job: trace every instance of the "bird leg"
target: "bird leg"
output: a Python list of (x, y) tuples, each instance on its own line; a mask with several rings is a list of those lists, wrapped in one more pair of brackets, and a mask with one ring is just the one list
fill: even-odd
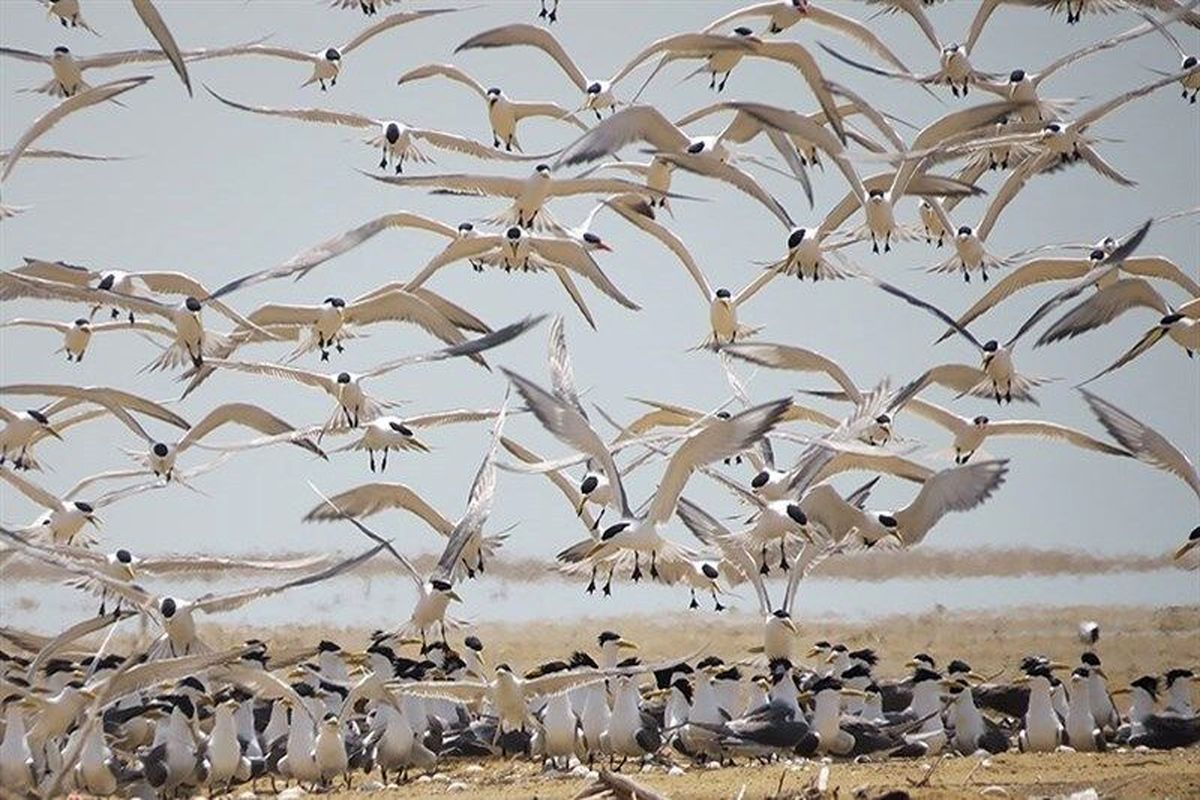
[(713, 72), (714, 73), (710, 73), (710, 84), (709, 89), (716, 89), (716, 77), (717, 73)]
[(656, 567), (656, 551), (652, 551), (650, 573), (651, 578), (656, 580), (660, 577)]
[(694, 587), (691, 590), (691, 598), (689, 606), (689, 609), (699, 609), (699, 604), (696, 598), (695, 591)]
[(368, 450), (369, 456), (369, 467), (371, 472), (374, 473), (376, 470), (376, 465), (375, 461), (374, 450)]
[(403, 171), (403, 164), (404, 158), (403, 153), (398, 157), (395, 170), (396, 174), (401, 174)]
[(789, 570), (790, 566), (787, 560), (785, 548), (786, 537), (780, 541), (780, 568), (785, 572)]
[(390, 448), (385, 447), (383, 451), (383, 455), (381, 467), (381, 471), (386, 470), (388, 458)]
[(635, 566), (630, 576), (632, 581), (637, 582), (642, 578), (642, 573), (640, 567), (640, 554), (635, 552)]
[(714, 611), (719, 613), (727, 608), (719, 602), (715, 589), (710, 589), (711, 593), (714, 604)]
[(759, 571), (761, 575), (769, 575), (770, 573), (769, 567), (767, 563), (767, 544), (764, 542), (761, 549), (761, 565)]
[(592, 595), (596, 590), (596, 582), (595, 584), (597, 570), (597, 566), (593, 564), (590, 581), (584, 592)]
[(723, 91), (731, 73), (730, 72), (726, 72), (724, 77), (718, 85), (717, 90), (719, 92)]
[(321, 91), (327, 91), (327, 88), (325, 83), (323, 79), (319, 79), (319, 83)]
[(610, 569), (607, 579), (602, 591), (605, 597), (611, 596), (611, 584), (615, 567), (615, 563)]
[(498, 137), (494, 131), (493, 136), (493, 147), (498, 149), (500, 146), (500, 141)]
[(541, 5), (541, 10), (538, 16), (541, 19), (546, 19), (549, 14), (545, 4), (545, 0), (542, 0)]
[(116, 319), (120, 314), (120, 310), (114, 307), (111, 311), (110, 319)]
[(382, 155), (380, 163), (378, 168), (382, 169), (386, 168), (388, 163), (387, 159), (388, 151), (387, 147), (385, 146), (382, 151)]
[(482, 573), (485, 571), (484, 566), (484, 558), (483, 553), (481, 549), (478, 555), (477, 568), (478, 573)]

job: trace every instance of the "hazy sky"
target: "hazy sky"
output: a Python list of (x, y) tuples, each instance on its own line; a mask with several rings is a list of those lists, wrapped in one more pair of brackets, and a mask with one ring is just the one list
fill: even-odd
[[(131, 157), (118, 164), (23, 160), (3, 188), (3, 202), (31, 208), (0, 228), (0, 261), (9, 269), (27, 255), (93, 266), (186, 271), (212, 287), (247, 272), (275, 265), (305, 248), (384, 212), (407, 209), (453, 223), (498, 212), (504, 200), (434, 196), (371, 182), (355, 170), (375, 170), (380, 155), (354, 131), (239, 113), (208, 97), (202, 83), (241, 102), (282, 107), (316, 106), (353, 111), (491, 140), (483, 103), (466, 88), (439, 80), (397, 87), (400, 73), (428, 62), (451, 62), (516, 98), (578, 103), (576, 90), (545, 55), (529, 48), (452, 53), (471, 34), (508, 22), (536, 22), (537, 1), (493, 3), (388, 31), (348, 57), (336, 88), (299, 87), (309, 68), (276, 59), (233, 59), (191, 65), (197, 96), (190, 101), (170, 69), (136, 66), (87, 75), (92, 82), (148, 72), (157, 79), (122, 98), (127, 107), (95, 107), (58, 125), (38, 146)], [(631, 395), (711, 409), (730, 394), (714, 355), (689, 351), (707, 332), (707, 305), (674, 255), (612, 214), (601, 214), (596, 228), (616, 249), (599, 260), (609, 276), (644, 309), (631, 313), (584, 285), (599, 330), (590, 330), (552, 277), (474, 273), (464, 263), (442, 270), (429, 285), (498, 327), (529, 313), (563, 313), (578, 380), (587, 400), (624, 419), (640, 412)], [(945, 519), (929, 541), (936, 548), (1030, 545), (1109, 552), (1161, 553), (1197, 524), (1197, 500), (1183, 483), (1143, 465), (1043, 441), (990, 441), (988, 451), (1012, 460), (1008, 482), (986, 507)], [(103, 547), (227, 553), (359, 547), (350, 526), (307, 526), (298, 519), (315, 501), (306, 479), (333, 493), (371, 479), (364, 454), (343, 453), (322, 464), (294, 447), (275, 447), (241, 454), (198, 482), (209, 498), (173, 486), (104, 509)], [(1198, 113), (1170, 86), (1094, 126), (1103, 156), (1139, 185), (1122, 189), (1083, 166), (1034, 180), (1005, 211), (988, 243), (1005, 255), (1044, 242), (1089, 241), (1125, 233), (1147, 218), (1200, 204)], [(804, 345), (835, 358), (860, 385), (906, 381), (934, 363), (977, 358), (961, 340), (930, 345), (942, 329), (932, 319), (858, 281), (803, 283), (781, 277), (742, 308), (743, 321), (765, 327), (760, 339)], [(725, 185), (680, 174), (673, 188), (712, 202), (675, 202), (676, 218), (662, 220), (683, 238), (715, 286), (741, 287), (784, 251), (787, 232), (761, 206)], [(330, 10), (327, 2), (160, 2), (182, 48), (221, 45), (269, 35), (274, 43), (312, 50), (346, 41), (367, 23), (359, 12)], [(1103, 434), (1072, 386), (1110, 363), (1156, 321), (1154, 313), (1136, 311), (1085, 338), (1034, 351), (1030, 335), (1016, 349), (1021, 372), (1062, 378), (1039, 392), (1041, 407), (928, 395), (962, 414), (1044, 418)], [(567, 2), (553, 31), (589, 75), (614, 73), (636, 50), (662, 35), (699, 28), (738, 5), (730, 2)], [(0, 332), (3, 382), (41, 381), (115, 385), (164, 401), (180, 391), (171, 374), (138, 374), (156, 350), (137, 336), (97, 336), (81, 366), (64, 362), (51, 331), (9, 328)], [(272, 282), (229, 298), (244, 313), (267, 301), (318, 302), (331, 293), (348, 297), (415, 273), (444, 243), (427, 233), (393, 230), (297, 282)], [(1174, 344), (1164, 344), (1092, 387), (1194, 454), (1200, 445), (1197, 367)], [(1061, 54), (1138, 24), (1134, 16), (1089, 17), (1075, 27), (1041, 12), (1001, 7), (973, 53), (977, 68), (1002, 72), (1043, 67)], [(79, 55), (153, 44), (127, 3), (84, 1), (85, 15), (103, 37), (49, 23), (35, 3), (0, 3), (3, 44), (42, 52), (64, 43)], [(429, 430), (430, 454), (393, 454), (383, 479), (407, 483), (454, 519), (488, 440), (486, 424)], [(545, 478), (502, 473), (491, 530), (516, 523), (507, 550), (547, 558), (583, 533), (571, 510)], [(1082, 110), (1178, 66), (1177, 54), (1153, 35), (1072, 66), (1043, 85), (1043, 97), (1079, 97)], [(502, 377), (462, 361), (402, 370), (374, 383), (376, 394), (408, 403), (402, 413), (496, 405), (505, 393)], [(940, 89), (936, 101), (913, 87), (851, 70), (816, 50), (817, 40), (870, 60), (856, 45), (827, 30), (801, 25), (783, 35), (812, 46), (828, 76), (919, 127), (964, 104)], [(326, 419), (332, 403), (324, 394), (270, 379), (223, 372), (176, 408), (193, 421), (218, 404), (238, 399), (259, 403), (299, 426)], [(922, 271), (947, 255), (920, 242), (877, 256), (864, 244), (846, 251), (855, 264), (958, 313), (980, 296), (985, 285)], [(90, 473), (129, 465), (120, 448), (141, 446), (112, 420), (71, 429), (67, 445), (52, 442), (39, 450), (49, 470), (32, 478), (59, 493)], [(817, 105), (802, 78), (781, 64), (746, 62), (736, 69), (722, 98), (753, 100), (810, 111)], [(52, 101), (19, 90), (49, 79), (48, 69), (8, 59), (0, 61), (0, 140), (7, 148)], [(349, 344), (330, 366), (360, 369), (438, 344), (413, 326), (387, 325)], [(817, 207), (810, 210), (794, 180), (754, 170), (799, 222), (814, 226), (847, 189), (843, 177), (831, 168), (813, 173)], [(643, 96), (674, 118), (715, 100), (704, 77), (679, 85), (691, 64), (666, 68)], [(1168, 222), (1152, 230), (1143, 251), (1169, 256), (1196, 278), (1200, 249), (1196, 219)], [(887, 16), (871, 25), (916, 71), (935, 69), (937, 56), (907, 17)], [(1022, 293), (972, 326), (980, 338), (1005, 338), (1054, 289), (1045, 286)], [(546, 325), (488, 358), (544, 383)], [(474, 161), (430, 150), (438, 163), (408, 167), (412, 174), (461, 171), (524, 175), (531, 167)], [(749, 385), (756, 400), (772, 399), (800, 387), (829, 388), (820, 376), (761, 372)], [(374, 522), (413, 551), (435, 546), (435, 536), (414, 519), (396, 512)], [(573, 129), (543, 119), (521, 129), (527, 152), (546, 152), (570, 143)], [(927, 444), (927, 463), (946, 467), (947, 433), (906, 416), (898, 433)], [(929, 10), (941, 37), (963, 39), (975, 4), (955, 1)], [(506, 432), (547, 456), (566, 453), (530, 418), (512, 418)], [(81, 309), (63, 304), (6, 302), (3, 315), (72, 320)], [(701, 477), (686, 492), (721, 516), (738, 511), (733, 501)], [(915, 487), (886, 478), (870, 501), (878, 509), (907, 504)], [(7, 485), (0, 490), (4, 521), (23, 524), (37, 511)], [(554, 203), (556, 217), (574, 224), (591, 209), (591, 200)], [(652, 466), (630, 481), (635, 503), (652, 490), (661, 468)], [(955, 223), (977, 224), (989, 199), (961, 203)], [(286, 344), (241, 350), (249, 361), (283, 358)], [(864, 19), (870, 11), (859, 3), (837, 2), (832, 8)], [(646, 75), (645, 67), (617, 89), (628, 98)], [(1193, 53), (1200, 45), (1194, 30), (1175, 29)], [(693, 126), (695, 135), (717, 132), (724, 118)], [(1187, 300), (1175, 285), (1159, 285), (1173, 304)], [(991, 172), (980, 183), (994, 192), (1003, 176)], [(916, 202), (908, 201), (901, 216), (915, 224)], [(208, 454), (191, 452), (183, 466), (201, 463)], [(796, 449), (779, 445), (780, 461), (790, 461)], [(206, 323), (221, 330), (225, 320), (207, 312)], [(688, 539), (676, 521), (669, 535)], [(761, 140), (748, 151), (769, 155)]]

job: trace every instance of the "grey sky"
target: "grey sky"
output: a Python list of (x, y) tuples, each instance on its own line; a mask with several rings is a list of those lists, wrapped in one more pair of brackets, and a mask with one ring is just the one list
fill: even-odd
[[(183, 270), (211, 285), (278, 263), (306, 247), (389, 210), (409, 209), (453, 223), (497, 212), (499, 200), (440, 197), (379, 185), (355, 172), (374, 169), (380, 155), (346, 130), (242, 114), (217, 104), (200, 84), (243, 102), (282, 107), (318, 106), (389, 117), (491, 141), (483, 106), (469, 90), (440, 80), (396, 87), (396, 76), (420, 63), (451, 62), (517, 98), (577, 103), (575, 89), (543, 53), (521, 49), (453, 54), (453, 46), (475, 32), (511, 21), (536, 22), (537, 1), (489, 4), (387, 32), (347, 58), (340, 82), (328, 93), (300, 87), (308, 68), (274, 59), (236, 59), (192, 65), (194, 101), (167, 68), (150, 68), (158, 79), (122, 98), (129, 108), (94, 108), (64, 122), (38, 145), (134, 158), (117, 164), (24, 160), (3, 187), (4, 203), (33, 207), (0, 229), (0, 261), (9, 269), (27, 255), (94, 266)], [(644, 310), (632, 313), (585, 289), (600, 330), (590, 331), (552, 277), (475, 274), (463, 264), (444, 270), (429, 285), (497, 326), (532, 312), (563, 313), (579, 382), (588, 400), (623, 419), (637, 412), (634, 395), (710, 409), (729, 395), (715, 356), (689, 351), (707, 330), (707, 307), (673, 255), (614, 216), (600, 215), (597, 226), (617, 251), (602, 258), (604, 269)], [(1008, 483), (982, 510), (945, 519), (929, 542), (940, 548), (1029, 544), (1114, 552), (1162, 552), (1197, 523), (1197, 500), (1182, 482), (1140, 464), (1038, 441), (989, 442), (989, 452), (1013, 460)], [(241, 454), (199, 482), (210, 498), (172, 487), (106, 509), (102, 545), (150, 551), (256, 552), (358, 547), (349, 527), (305, 526), (298, 519), (315, 501), (305, 480), (333, 492), (372, 479), (361, 454), (341, 454), (322, 464), (295, 448), (277, 447)], [(1124, 190), (1084, 167), (1037, 179), (1006, 209), (988, 245), (1002, 255), (1049, 241), (1089, 241), (1126, 232), (1147, 218), (1200, 204), (1197, 113), (1172, 87), (1130, 105), (1096, 127), (1104, 157), (1140, 184)], [(901, 383), (936, 362), (976, 358), (960, 341), (931, 346), (941, 329), (933, 320), (856, 280), (815, 285), (780, 278), (743, 308), (743, 321), (765, 326), (761, 339), (801, 344), (836, 358), (862, 386), (888, 375)], [(755, 263), (780, 256), (787, 233), (759, 205), (725, 186), (681, 174), (674, 188), (713, 202), (675, 202), (676, 218), (663, 220), (684, 239), (714, 284), (738, 289), (756, 275)], [(162, 2), (162, 10), (182, 47), (215, 46), (272, 34), (272, 42), (310, 50), (346, 40), (367, 23), (359, 13), (329, 10), (325, 2)], [(727, 2), (567, 2), (553, 31), (588, 74), (610, 74), (642, 45), (669, 33), (696, 29), (739, 4)], [(1071, 386), (1109, 363), (1154, 322), (1152, 313), (1136, 312), (1077, 341), (1032, 351), (1030, 337), (1016, 351), (1022, 372), (1063, 378), (1040, 392), (1041, 407), (958, 400), (955, 411), (1004, 418), (1039, 417), (1102, 433)], [(49, 331), (2, 330), (2, 380), (113, 384), (162, 400), (178, 394), (172, 375), (138, 375), (155, 351), (137, 336), (98, 337), (78, 367), (49, 354), (60, 344)], [(1093, 387), (1195, 455), (1200, 445), (1197, 366), (1166, 343)], [(443, 243), (432, 236), (397, 230), (321, 268), (299, 283), (274, 282), (232, 296), (243, 313), (266, 301), (315, 302), (332, 293), (349, 296), (416, 272)], [(973, 54), (976, 67), (1006, 73), (1015, 66), (1038, 69), (1065, 52), (1138, 24), (1136, 16), (1089, 17), (1074, 27), (1038, 11), (998, 9)], [(4, 44), (44, 52), (63, 42), (80, 54), (152, 45), (127, 3), (85, 0), (85, 13), (102, 38), (49, 23), (34, 2), (0, 2)], [(431, 455), (393, 455), (384, 479), (406, 482), (449, 516), (457, 516), (488, 436), (486, 425), (430, 430)], [(492, 528), (519, 522), (505, 550), (547, 558), (583, 533), (569, 508), (543, 478), (502, 474)], [(1044, 97), (1083, 97), (1081, 109), (1154, 78), (1148, 68), (1175, 69), (1178, 57), (1161, 38), (1149, 37), (1066, 69), (1042, 88)], [(496, 405), (504, 393), (502, 378), (464, 362), (416, 367), (376, 383), (384, 397), (411, 401), (401, 413)], [(958, 313), (985, 291), (982, 283), (922, 272), (946, 255), (921, 243), (875, 257), (863, 244), (848, 251), (855, 264)], [(331, 410), (327, 397), (268, 379), (221, 373), (178, 408), (193, 421), (222, 401), (258, 402), (296, 424), (322, 421)], [(74, 429), (67, 447), (51, 442), (41, 453), (52, 469), (33, 478), (59, 492), (87, 474), (128, 464), (118, 448), (136, 443), (112, 421)], [(941, 105), (914, 88), (849, 70), (818, 52), (827, 75), (920, 127), (963, 103), (940, 89)], [(723, 96), (812, 110), (816, 104), (803, 81), (784, 66), (747, 62), (736, 69)], [(51, 101), (17, 90), (48, 80), (47, 69), (0, 60), (0, 141), (7, 147)], [(437, 345), (413, 327), (379, 326), (332, 362), (353, 369)], [(816, 210), (809, 210), (796, 182), (756, 171), (797, 220), (817, 221), (846, 192), (844, 178), (830, 169), (815, 172)], [(703, 77), (677, 86), (688, 65), (665, 69), (644, 96), (673, 118), (715, 100)], [(1145, 244), (1197, 277), (1200, 237), (1194, 217), (1157, 226)], [(937, 58), (911, 21), (897, 16), (877, 19), (872, 25), (914, 70), (931, 69)], [(979, 335), (1004, 337), (1052, 290), (1026, 291), (972, 326)], [(489, 359), (545, 381), (545, 326)], [(412, 165), (411, 172), (528, 172), (526, 165), (506, 166), (436, 153), (435, 165)], [(750, 384), (753, 397), (764, 401), (798, 387), (825, 387), (817, 378), (763, 372)], [(974, 3), (951, 2), (929, 10), (943, 39), (964, 38)], [(569, 143), (572, 129), (540, 120), (521, 132), (527, 152), (545, 152)], [(434, 545), (432, 533), (400, 514), (378, 521), (412, 551)], [(513, 418), (507, 432), (541, 453), (564, 453), (530, 418)], [(3, 317), (74, 318), (79, 309), (43, 303), (6, 303)], [(899, 432), (938, 451), (950, 444), (946, 433), (908, 417)], [(824, 30), (798, 26), (784, 35), (815, 47), (817, 39), (862, 57), (856, 45)], [(870, 502), (875, 508), (902, 505), (916, 490), (898, 481), (884, 480)], [(722, 515), (736, 506), (702, 478), (687, 493)], [(36, 511), (7, 486), (0, 490), (4, 521), (23, 522)], [(591, 208), (583, 201), (554, 204), (555, 215), (574, 224)], [(657, 466), (630, 481), (635, 500), (653, 489)], [(954, 220), (977, 223), (986, 199), (962, 203)], [(280, 359), (287, 349), (279, 346), (243, 350), (245, 359)], [(857, 2), (830, 5), (862, 19), (869, 12)], [(628, 98), (647, 72), (641, 69), (617, 93)], [(1196, 31), (1176, 28), (1192, 52), (1200, 48)], [(145, 72), (137, 65), (104, 73), (107, 79)], [(1172, 302), (1185, 300), (1175, 285), (1162, 285)], [(981, 184), (996, 189), (1001, 175), (992, 173)], [(902, 215), (915, 223), (915, 202)]]

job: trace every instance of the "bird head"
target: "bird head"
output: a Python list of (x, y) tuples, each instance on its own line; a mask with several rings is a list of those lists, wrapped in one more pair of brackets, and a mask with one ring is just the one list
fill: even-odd
[(54, 48), (53, 51), (54, 56), (59, 57), (70, 54), (69, 48), (65, 46), (59, 45)]
[(97, 286), (98, 289), (107, 291), (112, 289), (115, 284), (116, 276), (113, 272), (103, 275)]
[(706, 142), (703, 140), (698, 140), (689, 144), (686, 149), (686, 152), (693, 155), (703, 153), (706, 147)]
[(1089, 255), (1089, 259), (1092, 261), (1100, 261), (1107, 257), (1107, 253), (1102, 249), (1098, 248), (1092, 250)]
[(194, 297), (189, 296), (185, 298), (184, 305), (187, 310), (193, 313), (199, 313), (202, 308), (200, 301)]
[(1155, 676), (1147, 675), (1143, 675), (1131, 682), (1129, 686), (1138, 688), (1143, 690), (1150, 696), (1152, 700), (1156, 700), (1159, 688), (1159, 684), (1158, 680)]
[(585, 495), (589, 495), (596, 489), (599, 484), (599, 476), (592, 474), (588, 474), (582, 480), (579, 487), (581, 494)]
[(770, 481), (770, 473), (764, 470), (756, 474), (752, 480), (750, 486), (751, 484), (752, 489), (761, 489)]
[(806, 228), (797, 228), (788, 235), (787, 246), (790, 249), (795, 249), (805, 240), (807, 233)]
[(997, 340), (991, 339), (984, 344), (982, 349), (989, 354), (993, 354), (997, 352), (999, 348), (999, 344)]
[(791, 618), (789, 612), (783, 609), (779, 609), (773, 612), (769, 620), (786, 628), (794, 634), (796, 634), (797, 630), (794, 622)]
[(963, 238), (968, 238), (973, 235), (974, 232), (971, 226), (963, 225), (965, 226), (960, 226), (957, 230), (957, 235), (960, 239)]
[(607, 527), (601, 535), (601, 541), (608, 541), (631, 526), (633, 524), (628, 521), (623, 521)]
[(464, 236), (472, 234), (474, 231), (474, 225), (470, 222), (462, 222), (457, 226), (457, 230), (460, 236)]
[(898, 521), (894, 516), (887, 514), (880, 514), (876, 517), (881, 525), (890, 531), (895, 531), (898, 526)]
[(1178, 559), (1182, 558), (1190, 551), (1195, 548), (1200, 547), (1200, 525), (1192, 530), (1187, 539), (1174, 553), (1174, 558)]
[(740, 37), (749, 37), (753, 35), (753, 31), (748, 27), (740, 26), (735, 28), (733, 32)]
[(719, 572), (717, 567), (713, 564), (709, 562), (705, 562), (699, 567), (704, 577), (711, 581), (716, 581), (719, 577)]
[(159, 458), (166, 458), (169, 453), (170, 448), (165, 444), (161, 442), (153, 443), (151, 450), (154, 455)]
[(1185, 315), (1177, 312), (1165, 315), (1161, 319), (1159, 325), (1164, 328), (1168, 328), (1172, 326), (1185, 318)]
[(868, 193), (868, 201), (878, 204), (884, 202), (885, 194), (884, 190), (880, 189), (871, 189)]
[(723, 300), (727, 300), (731, 299), (732, 295), (731, 291), (726, 288), (718, 288), (715, 294), (717, 298)]
[(490, 87), (487, 91), (485, 96), (489, 104), (494, 104), (503, 94), (501, 89), (497, 87)]
[(548, 165), (544, 163), (539, 163), (535, 168), (535, 172), (540, 175), (544, 177), (549, 177), (551, 173), (551, 169)]
[(514, 226), (507, 229), (505, 233), (505, 237), (510, 243), (514, 243), (520, 240), (522, 236), (522, 232), (520, 228), (516, 226)]
[(338, 49), (331, 47), (326, 50), (324, 56), (327, 61), (333, 62), (337, 62), (341, 60), (341, 55)]
[(1015, 84), (1024, 81), (1026, 77), (1026, 72), (1022, 69), (1015, 69), (1010, 74), (1010, 82)]
[(989, 422), (989, 418), (985, 415), (979, 415), (974, 417), (972, 421), (975, 426), (986, 426)]
[(799, 525), (803, 526), (807, 525), (808, 520), (807, 516), (799, 504), (793, 503), (787, 504), (787, 515), (795, 522)]
[(1196, 56), (1188, 56), (1183, 59), (1181, 69), (1191, 69), (1196, 67), (1198, 63), (1198, 60)]
[(346, 304), (345, 300), (340, 297), (332, 296), (327, 298), (322, 302), (334, 308), (344, 308)]
[(388, 143), (394, 145), (399, 140), (401, 133), (400, 125), (395, 122), (389, 122), (384, 129), (385, 137)]
[(160, 603), (160, 612), (164, 618), (171, 619), (175, 614), (177, 610), (177, 602), (172, 597), (165, 597)]
[(601, 237), (591, 232), (585, 232), (582, 237), (586, 249), (593, 250), (612, 251), (611, 247), (601, 239)]
[(409, 438), (414, 435), (412, 430), (400, 422), (392, 421), (388, 423), (391, 430)]
[(603, 88), (601, 82), (593, 82), (589, 84), (586, 90), (586, 94), (593, 96), (598, 95), (602, 92)]
[(134, 559), (130, 551), (126, 549), (119, 549), (114, 553), (113, 560), (131, 580), (135, 577), (134, 572)]
[(349, 385), (352, 381), (352, 377), (348, 372), (342, 372), (337, 375), (336, 380), (337, 383), (343, 385)]

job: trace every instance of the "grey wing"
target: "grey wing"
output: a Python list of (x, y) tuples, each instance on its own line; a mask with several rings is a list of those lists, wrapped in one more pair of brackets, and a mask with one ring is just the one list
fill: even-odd
[(593, 161), (616, 152), (632, 142), (639, 141), (646, 142), (656, 149), (671, 152), (680, 152), (689, 145), (689, 138), (655, 108), (647, 105), (638, 105), (625, 108), (596, 125), (564, 150), (555, 163), (555, 167), (576, 165)]
[(405, 366), (444, 360), (461, 356), (471, 356), (488, 350), (513, 340), (538, 324), (545, 317), (540, 316), (527, 318), (471, 340), (434, 351), (402, 358), (386, 363), (364, 373), (364, 377), (375, 377)]
[(1129, 310), (1142, 307), (1153, 309), (1161, 315), (1168, 313), (1168, 306), (1160, 294), (1143, 278), (1123, 278), (1100, 290), (1068, 312), (1051, 326), (1035, 343), (1035, 347), (1075, 337), (1111, 322)]
[(163, 53), (183, 82), (190, 96), (192, 96), (192, 88), (182, 53), (170, 30), (151, 0), (131, 0), (135, 11), (151, 34), (161, 47)]
[(944, 470), (927, 480), (915, 499), (907, 507), (894, 514), (905, 544), (911, 546), (920, 542), (932, 527), (948, 512), (960, 512), (972, 509), (986, 501), (1004, 482), (1008, 471), (1007, 460), (995, 460)]
[(34, 121), (32, 125), (27, 129), (9, 151), (0, 176), (0, 181), (6, 179), (29, 145), (67, 116), (82, 109), (110, 100), (151, 80), (150, 75), (118, 80), (84, 90), (66, 99)]
[(1083, 396), (1098, 420), (1111, 436), (1140, 460), (1154, 467), (1174, 474), (1190, 486), (1200, 498), (1200, 477), (1195, 466), (1186, 455), (1160, 433), (1121, 409), (1087, 390), (1081, 389)]

